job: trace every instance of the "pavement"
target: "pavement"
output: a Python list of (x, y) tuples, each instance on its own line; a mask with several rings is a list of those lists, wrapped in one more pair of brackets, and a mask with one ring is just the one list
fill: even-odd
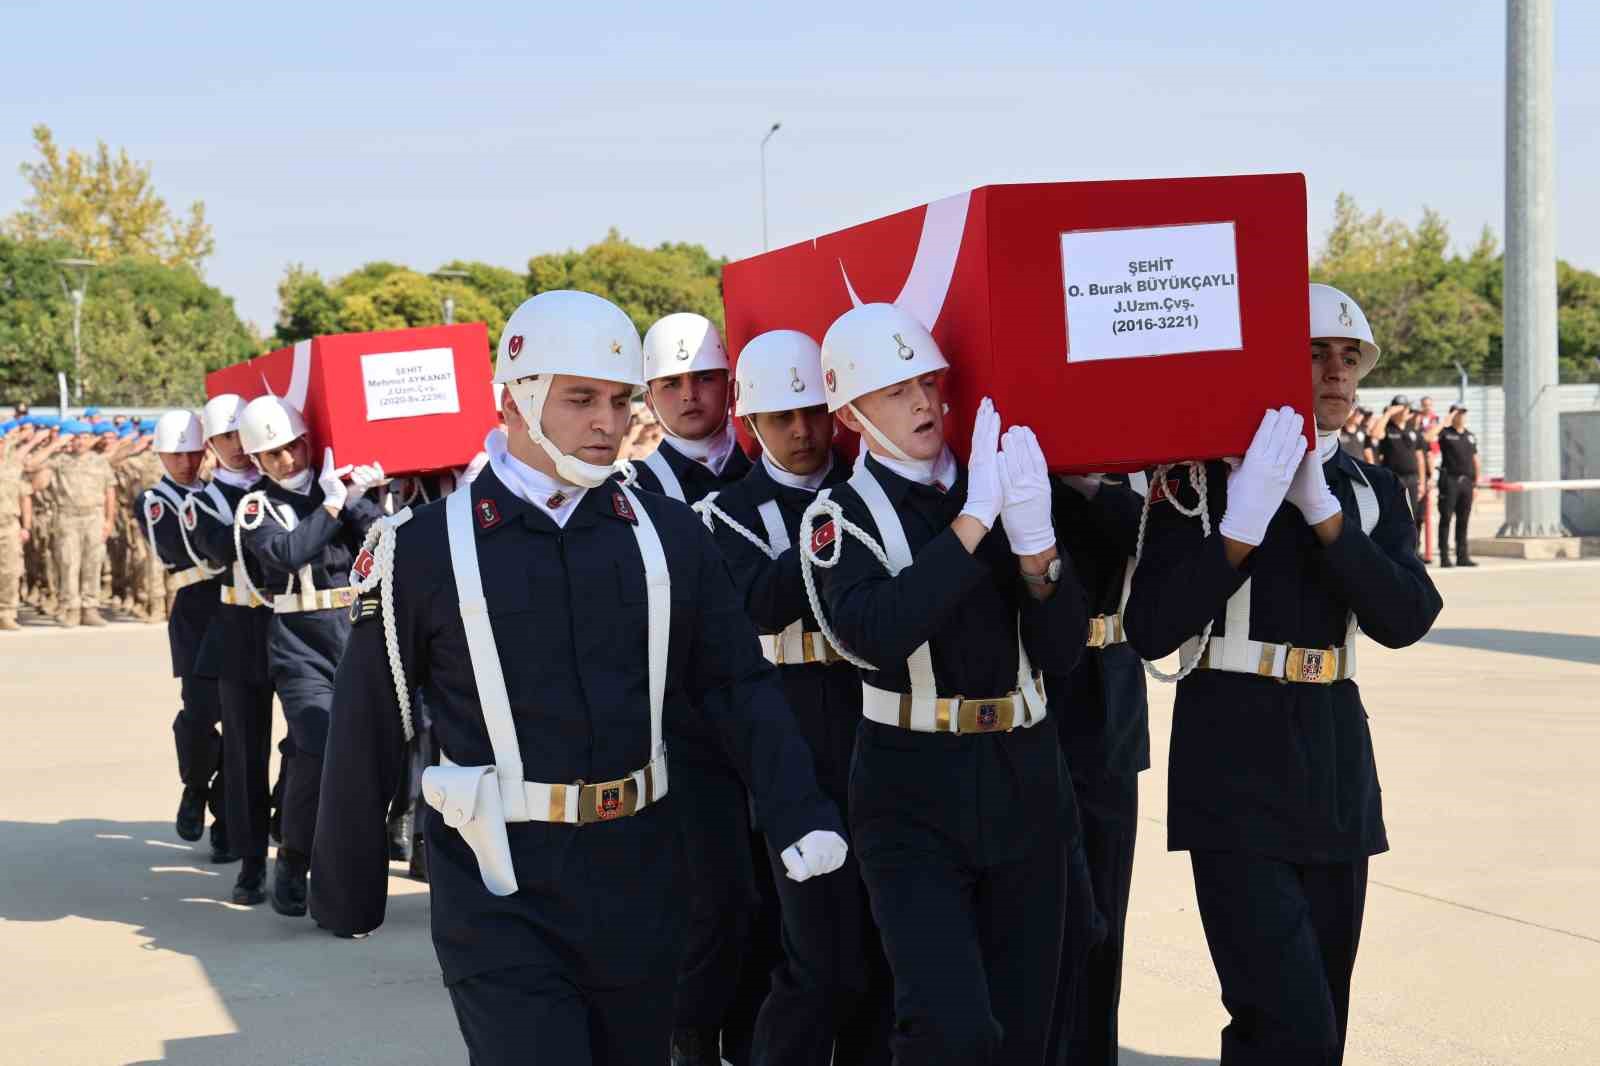
[[(169, 725), (178, 704), (162, 627), (120, 622), (101, 630), (64, 630), (31, 617), (25, 631), (0, 636), (0, 951), (0, 1064), (434, 1064), (466, 1061), (428, 937), (427, 891), (393, 872), (388, 923), (366, 941), (337, 941), (308, 922), (226, 903), (237, 866), (212, 867), (203, 848), (178, 841), (171, 826), (178, 793)], [(1348, 1064), (1587, 1064), (1600, 1062), (1600, 837), (1592, 825), (1600, 804), (1600, 699), (1600, 563), (1492, 561), (1475, 570), (1435, 571), (1447, 607), (1427, 641), (1398, 653), (1362, 641), (1361, 681), (1372, 723), (1392, 851), (1373, 860), (1366, 922), (1355, 982)], [(1166, 749), (1171, 717), (1171, 688), (1151, 683), (1154, 768), (1144, 775), (1122, 1010), (1122, 1062), (1142, 1066), (1189, 1066), (1215, 1062), (1223, 1013), (1195, 906), (1187, 859), (1164, 851)]]

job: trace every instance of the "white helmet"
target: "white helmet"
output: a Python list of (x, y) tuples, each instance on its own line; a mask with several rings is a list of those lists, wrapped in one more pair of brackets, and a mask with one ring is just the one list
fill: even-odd
[(746, 344), (738, 360), (734, 385), (735, 416), (744, 416), (810, 407), (827, 403), (822, 377), (819, 346), (810, 336), (795, 330), (774, 330), (759, 335)]
[(718, 331), (710, 320), (696, 313), (680, 312), (665, 316), (650, 327), (643, 340), (643, 372), (645, 382), (686, 373), (729, 368), (728, 358)]
[(207, 401), (202, 410), (201, 418), (206, 439), (238, 430), (240, 417), (246, 406), (246, 402), (240, 395), (228, 393), (216, 396)]
[(595, 487), (611, 476), (613, 468), (584, 462), (564, 453), (542, 434), (542, 411), (555, 375), (573, 375), (641, 386), (642, 355), (638, 331), (622, 309), (595, 294), (568, 290), (551, 290), (528, 299), (513, 312), (502, 331), (493, 381), (506, 385), (528, 425), (529, 437), (549, 455), (561, 476), (574, 484)]
[(154, 451), (158, 453), (181, 453), (201, 451), (205, 447), (201, 420), (193, 412), (185, 410), (175, 410), (164, 413), (158, 420), (155, 432)]
[(1375, 342), (1368, 320), (1357, 303), (1345, 293), (1328, 285), (1313, 282), (1310, 286), (1310, 335), (1311, 339), (1326, 338), (1346, 338), (1358, 341), (1362, 355), (1358, 372), (1362, 378), (1375, 366), (1380, 354), (1380, 348)]
[(949, 365), (929, 331), (910, 313), (890, 303), (861, 304), (844, 313), (829, 328), (822, 342), (820, 359), (829, 410), (835, 412), (847, 405), (869, 434), (894, 457), (908, 462), (910, 457), (876, 428), (854, 405), (854, 401), (871, 392), (929, 373), (947, 369)]
[(242, 449), (248, 454), (255, 454), (284, 446), (305, 435), (308, 429), (299, 410), (282, 398), (266, 395), (250, 401), (239, 416), (238, 427)]

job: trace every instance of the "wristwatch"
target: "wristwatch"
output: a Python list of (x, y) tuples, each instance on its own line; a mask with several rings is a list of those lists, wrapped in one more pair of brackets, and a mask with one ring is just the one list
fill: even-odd
[(1021, 571), (1021, 576), (1024, 581), (1032, 585), (1045, 586), (1054, 585), (1059, 581), (1062, 565), (1062, 561), (1059, 555), (1050, 562), (1045, 572), (1041, 576)]

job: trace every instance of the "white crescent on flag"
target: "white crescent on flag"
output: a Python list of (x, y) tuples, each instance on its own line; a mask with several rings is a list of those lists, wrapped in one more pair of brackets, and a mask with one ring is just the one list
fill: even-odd
[[(900, 293), (892, 303), (910, 313), (931, 332), (938, 318), (948, 293), (961, 247), (971, 192), (964, 192), (927, 204), (921, 233), (910, 271)], [(857, 295), (841, 258), (839, 265), (852, 305), (861, 306), (864, 301)]]

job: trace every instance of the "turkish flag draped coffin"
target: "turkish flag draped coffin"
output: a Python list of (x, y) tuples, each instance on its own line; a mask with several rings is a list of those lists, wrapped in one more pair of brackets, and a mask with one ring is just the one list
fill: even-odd
[(803, 330), (820, 342), (831, 322), (856, 303), (895, 302), (929, 327), (952, 366), (945, 391), (952, 410), (946, 433), (956, 450), (965, 452), (976, 407), (985, 394), (993, 397), (1005, 425), (1026, 424), (1036, 431), (1052, 469), (1061, 472), (1124, 471), (1165, 462), (1243, 454), (1265, 410), (1287, 404), (1307, 415), (1307, 442), (1312, 440), (1305, 187), (1301, 174), (989, 186), (727, 265), (724, 275), (726, 329), (733, 353), (758, 333), (783, 328)]
[(323, 448), (332, 446), (339, 464), (381, 462), (386, 473), (405, 474), (465, 465), (479, 452), (488, 429), (496, 424), (486, 326), (482, 322), (387, 331), (319, 336), (207, 375), (207, 396), (234, 392), (250, 400), (269, 393), (282, 397), (303, 411), (315, 448), (313, 464), (320, 466)]

